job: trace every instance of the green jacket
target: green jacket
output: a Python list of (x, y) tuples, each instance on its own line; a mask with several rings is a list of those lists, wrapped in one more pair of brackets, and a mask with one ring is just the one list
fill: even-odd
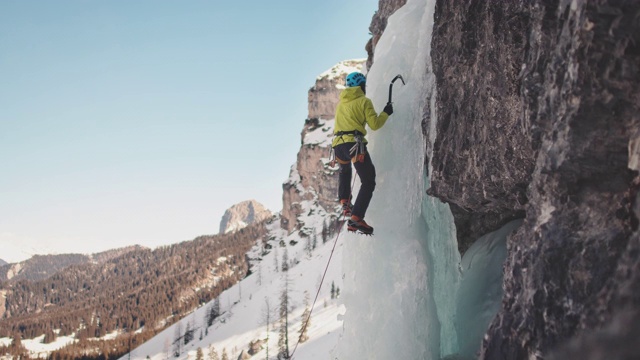
[[(334, 133), (335, 134), (341, 131), (351, 131), (356, 130), (365, 135), (367, 134), (365, 127), (366, 123), (374, 131), (380, 129), (385, 123), (389, 116), (384, 112), (377, 114), (370, 99), (366, 97), (364, 93), (360, 87), (350, 87), (342, 91), (340, 95), (340, 100), (337, 106)], [(353, 135), (336, 136), (333, 140), (332, 147), (342, 143), (355, 142)], [(367, 142), (365, 138), (364, 142)]]

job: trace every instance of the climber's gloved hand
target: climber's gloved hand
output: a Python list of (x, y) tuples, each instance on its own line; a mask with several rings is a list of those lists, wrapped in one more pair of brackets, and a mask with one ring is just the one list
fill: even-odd
[(389, 101), (383, 110), (383, 112), (387, 113), (388, 115), (392, 115), (393, 113), (393, 105)]

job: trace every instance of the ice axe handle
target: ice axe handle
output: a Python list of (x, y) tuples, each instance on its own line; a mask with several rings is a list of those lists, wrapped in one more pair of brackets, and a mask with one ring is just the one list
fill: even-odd
[(389, 86), (389, 93), (388, 104), (391, 104), (392, 102), (392, 90), (394, 82), (399, 79), (402, 81), (403, 85), (406, 85), (404, 80), (402, 76), (399, 73), (391, 82)]

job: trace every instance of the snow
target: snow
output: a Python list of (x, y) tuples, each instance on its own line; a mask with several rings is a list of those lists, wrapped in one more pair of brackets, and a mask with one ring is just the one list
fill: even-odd
[[(366, 59), (355, 59), (351, 60), (346, 60), (339, 63), (333, 67), (319, 75), (316, 80), (320, 80), (324, 78), (332, 79), (336, 79), (344, 74), (348, 74), (352, 72), (358, 72), (362, 71), (362, 63), (366, 61)], [(344, 88), (344, 86), (338, 85), (338, 87)]]
[(0, 346), (7, 346), (11, 344), (12, 340), (11, 338), (3, 337), (5, 338), (0, 338)]
[[(313, 300), (330, 256), (331, 262), (311, 318), (308, 341), (300, 344), (295, 353), (296, 359), (334, 359), (334, 350), (339, 340), (345, 308), (338, 300), (330, 298), (331, 283), (342, 289), (342, 276), (341, 269), (343, 240), (339, 239), (332, 256), (334, 237), (322, 244), (321, 232), (324, 221), (330, 215), (311, 201), (302, 201), (303, 211), (300, 219), (304, 224), (303, 231), (317, 235), (318, 246), (309, 256), (305, 248), (307, 241), (296, 232), (289, 235), (280, 227), (278, 219), (269, 225), (269, 242), (274, 248), (266, 255), (262, 256), (262, 246), (255, 246), (248, 255), (253, 259), (263, 259), (252, 264), (253, 274), (221, 294), (220, 305), (223, 313), (208, 330), (208, 334), (199, 340), (200, 331), (204, 332), (205, 317), (209, 304), (202, 306), (179, 322), (184, 330), (189, 322), (194, 330), (194, 340), (187, 345), (178, 359), (194, 358), (198, 347), (202, 348), (205, 358), (209, 352), (209, 347), (213, 346), (220, 356), (225, 348), (232, 359), (236, 359), (242, 350), (248, 350), (249, 342), (266, 338), (267, 333), (261, 317), (266, 298), (274, 309), (279, 305), (279, 299), (285, 279), (285, 273), (275, 270), (275, 257), (277, 252), (279, 266), (285, 249), (278, 244), (284, 240), (292, 267), (288, 271), (291, 311), (289, 319), (289, 341), (290, 351), (294, 349), (302, 323), (301, 316), (304, 310), (305, 290)], [(172, 353), (177, 324), (174, 324), (133, 351), (131, 359), (165, 359), (167, 347)], [(278, 331), (274, 320), (269, 335), (269, 356), (274, 359), (277, 352)], [(253, 357), (261, 360), (267, 354), (264, 349)], [(289, 244), (292, 240), (298, 242), (293, 246)], [(128, 354), (121, 359), (128, 359)]]
[(243, 221), (238, 221), (238, 222), (230, 226), (226, 229), (225, 234), (239, 230), (249, 225)]
[[(377, 186), (365, 219), (376, 229), (373, 237), (344, 233), (322, 245), (321, 230), (328, 217), (335, 221), (335, 214), (327, 214), (314, 200), (300, 201), (302, 230), (289, 234), (279, 226), (279, 218), (269, 225), (269, 243), (273, 248), (265, 255), (259, 245), (250, 251), (253, 274), (220, 295), (222, 314), (199, 340), (209, 303), (204, 305), (134, 350), (131, 359), (166, 359), (167, 351), (172, 352), (177, 326), (195, 328), (194, 339), (180, 354), (179, 359), (195, 358), (196, 349), (201, 347), (206, 358), (212, 345), (220, 355), (225, 348), (233, 360), (253, 341), (267, 338), (267, 331), (261, 316), (266, 299), (276, 309), (284, 283), (288, 277), (290, 293), (289, 344), (293, 351), (302, 324), (303, 302), (305, 291), (313, 301), (330, 258), (331, 262), (312, 315), (308, 341), (300, 344), (293, 359), (414, 359), (473, 358), (488, 324), (495, 315), (501, 299), (502, 266), (506, 252), (506, 238), (521, 222), (515, 221), (478, 240), (461, 259), (457, 248), (456, 231), (449, 206), (425, 194), (430, 184), (424, 149), (433, 147), (437, 116), (435, 102), (436, 88), (429, 57), (435, 0), (408, 0), (406, 4), (389, 18), (387, 27), (376, 47), (374, 63), (367, 76), (367, 93), (379, 113), (387, 102), (389, 82), (400, 73), (407, 83), (396, 82), (394, 86), (394, 113), (382, 129), (368, 134), (369, 148), (377, 173)], [(309, 146), (329, 146), (334, 120), (330, 119), (306, 134), (302, 144)], [(336, 77), (342, 73), (361, 70), (344, 61), (317, 78)], [(272, 326), (269, 335), (269, 359), (277, 357), (278, 326)], [(285, 184), (305, 193), (294, 163)], [(276, 258), (280, 266), (285, 249), (281, 244), (285, 244), (292, 268), (285, 274), (275, 268)], [(421, 133), (424, 108), (431, 108), (428, 139)], [(304, 250), (308, 240), (304, 235), (318, 237), (318, 246), (310, 255)], [(342, 297), (330, 299), (331, 282), (340, 288)], [(265, 359), (266, 352), (264, 348), (252, 358)], [(359, 184), (357, 180), (353, 193), (358, 192)], [(37, 345), (29, 342), (30, 350)]]
[[(22, 344), (29, 352), (30, 357), (35, 358), (47, 358), (50, 353), (74, 342), (75, 340), (75, 334), (72, 334), (68, 336), (58, 336), (56, 340), (48, 344), (43, 344), (44, 335), (42, 335), (33, 339), (21, 339)], [(4, 344), (4, 339), (0, 339)], [(9, 344), (11, 341), (9, 339)]]
[(302, 143), (305, 145), (316, 145), (322, 147), (330, 147), (333, 137), (333, 132), (335, 121), (335, 119), (331, 119), (329, 120), (318, 120), (321, 121), (318, 127), (306, 133)]

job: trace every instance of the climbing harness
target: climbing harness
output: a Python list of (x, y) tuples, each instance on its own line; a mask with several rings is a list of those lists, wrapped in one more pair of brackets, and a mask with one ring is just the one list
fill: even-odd
[[(364, 162), (365, 155), (366, 151), (365, 149), (364, 134), (357, 130), (351, 131), (340, 131), (334, 134), (344, 143), (346, 143), (342, 137), (345, 135), (353, 135), (355, 142), (354, 146), (350, 149), (350, 153), (352, 162)], [(334, 150), (332, 146), (330, 153), (330, 161), (329, 163), (331, 167), (335, 167), (336, 163), (337, 162), (344, 165), (349, 164), (349, 161), (343, 160), (336, 157)]]
[[(315, 297), (313, 303), (311, 307), (308, 315), (304, 322), (301, 332), (301, 334), (297, 341), (295, 346), (289, 357), (289, 359), (293, 360), (295, 352), (300, 342), (300, 340), (306, 329), (309, 323), (311, 315), (313, 311), (321, 290), (324, 281), (332, 258), (334, 252), (343, 227), (344, 227), (344, 222), (342, 226), (340, 227), (337, 234), (326, 266)], [(351, 186), (351, 192), (355, 184), (356, 177), (354, 176)], [(344, 212), (338, 221), (343, 222), (345, 217)]]

